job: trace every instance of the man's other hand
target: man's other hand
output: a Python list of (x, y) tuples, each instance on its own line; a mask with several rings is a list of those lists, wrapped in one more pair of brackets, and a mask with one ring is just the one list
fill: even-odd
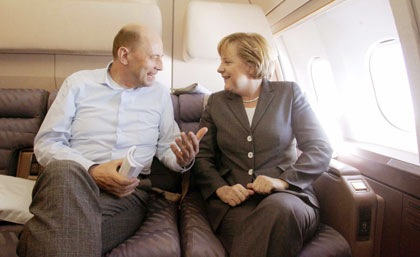
[(118, 173), (117, 169), (122, 163), (123, 158), (118, 160), (115, 160), (98, 165), (94, 165), (89, 168), (89, 172), (92, 177), (98, 186), (102, 189), (110, 193), (119, 197), (123, 197), (131, 194), (139, 184), (140, 180), (136, 178), (128, 178)]
[(199, 143), (203, 136), (207, 133), (208, 129), (205, 127), (199, 130), (196, 135), (192, 132), (188, 132), (188, 137), (185, 132), (181, 132), (180, 138), (176, 138), (174, 142), (178, 145), (176, 147), (175, 144), (171, 144), (170, 146), (176, 157), (178, 164), (182, 167), (187, 167), (193, 160), (199, 151)]

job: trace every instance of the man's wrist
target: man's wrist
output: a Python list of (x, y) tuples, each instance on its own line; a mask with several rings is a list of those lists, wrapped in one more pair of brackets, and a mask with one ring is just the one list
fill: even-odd
[(92, 171), (100, 164), (94, 164), (90, 166), (88, 170), (88, 173), (92, 175)]
[(181, 171), (184, 172), (185, 172), (191, 169), (195, 162), (195, 158), (190, 162), (191, 163), (185, 166), (181, 166)]

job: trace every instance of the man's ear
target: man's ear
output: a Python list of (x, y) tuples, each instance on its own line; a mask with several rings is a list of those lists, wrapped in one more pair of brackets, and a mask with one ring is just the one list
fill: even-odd
[(123, 65), (127, 65), (128, 63), (128, 52), (129, 52), (128, 48), (124, 47), (120, 47), (118, 50), (118, 58), (121, 64), (122, 63)]

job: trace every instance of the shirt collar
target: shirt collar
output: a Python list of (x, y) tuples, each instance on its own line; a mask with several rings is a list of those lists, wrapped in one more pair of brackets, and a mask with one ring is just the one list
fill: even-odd
[(118, 83), (113, 80), (109, 72), (113, 63), (113, 61), (110, 61), (107, 66), (103, 75), (98, 82), (103, 85), (110, 87), (111, 89), (120, 90), (133, 90), (132, 88), (128, 88), (120, 86)]

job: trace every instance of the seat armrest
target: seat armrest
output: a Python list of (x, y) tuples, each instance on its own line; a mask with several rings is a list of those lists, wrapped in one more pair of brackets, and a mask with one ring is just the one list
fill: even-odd
[(329, 166), (329, 170), (328, 171), (329, 173), (333, 173), (339, 176), (358, 175), (360, 175), (361, 174), (359, 170), (354, 167), (344, 163), (338, 161), (334, 159), (331, 159)]
[(204, 203), (204, 201), (198, 191), (190, 191), (186, 196), (182, 202), (179, 213), (180, 217), (180, 228), (182, 256), (185, 257), (203, 257), (207, 256), (222, 257), (228, 256), (223, 246), (212, 230), (207, 218)]
[(39, 175), (42, 170), (42, 166), (37, 163), (39, 162), (37, 162), (32, 148), (26, 148), (19, 151), (19, 155), (17, 168), (16, 177), (26, 178), (27, 179), (36, 180), (38, 175)]
[[(381, 215), (383, 215), (383, 204), (365, 179), (356, 168), (339, 162), (334, 160), (328, 171), (324, 173), (314, 182), (313, 186), (320, 203), (321, 222), (329, 225), (341, 233), (348, 242), (352, 250), (353, 256), (373, 256), (375, 252), (375, 237), (380, 237), (382, 223), (377, 225), (377, 221), (381, 221)], [(381, 240), (376, 240), (377, 244)]]

